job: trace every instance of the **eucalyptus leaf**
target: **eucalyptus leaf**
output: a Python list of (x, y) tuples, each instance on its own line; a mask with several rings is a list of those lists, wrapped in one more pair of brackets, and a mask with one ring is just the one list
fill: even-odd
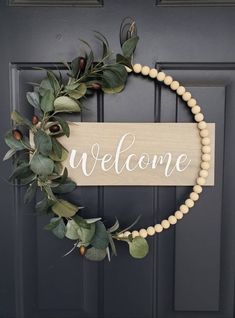
[(54, 161), (58, 162), (62, 162), (65, 161), (68, 155), (68, 151), (61, 145), (61, 147), (62, 153), (60, 157), (55, 153), (55, 140), (53, 140), (53, 147), (51, 155), (50, 153), (50, 158)]
[(76, 183), (72, 181), (68, 181), (68, 182), (61, 184), (58, 186), (52, 189), (53, 193), (58, 194), (69, 193), (73, 191), (76, 187)]
[(11, 118), (17, 125), (21, 125), (26, 126), (30, 128), (34, 127), (33, 126), (31, 122), (26, 118), (22, 116), (19, 112), (15, 110), (11, 114)]
[(97, 218), (85, 219), (85, 220), (88, 224), (95, 223), (96, 223), (96, 222), (101, 220), (100, 216), (99, 218)]
[(90, 243), (93, 237), (94, 237), (95, 231), (95, 223), (91, 223), (88, 228), (87, 228), (80, 226), (79, 226), (77, 231), (79, 236), (79, 239), (82, 243), (87, 244), (85, 243)]
[(64, 134), (68, 137), (69, 137), (70, 133), (70, 129), (68, 123), (62, 118), (58, 116), (57, 116), (52, 117), (57, 121), (58, 121), (58, 122), (60, 125)]
[(26, 204), (30, 202), (35, 198), (37, 190), (37, 183), (35, 180), (33, 183), (29, 184), (29, 185), (25, 193), (24, 198), (24, 203)]
[(5, 161), (9, 159), (16, 154), (17, 150), (15, 149), (11, 149), (9, 150), (8, 150), (3, 159), (3, 161)]
[(55, 155), (60, 159), (62, 158), (62, 148), (63, 148), (61, 144), (59, 143), (57, 139), (52, 137), (51, 140), (52, 144), (52, 148)]
[(22, 139), (21, 141), (16, 140), (13, 135), (12, 132), (13, 131), (8, 131), (6, 135), (5, 136), (5, 142), (8, 146), (16, 151), (26, 149), (26, 145), (22, 143)]
[(37, 175), (43, 176), (47, 176), (51, 174), (52, 174), (54, 167), (54, 163), (51, 159), (40, 154), (35, 154), (32, 158), (30, 165), (31, 170)]
[(60, 84), (56, 76), (53, 71), (47, 70), (47, 76), (49, 80), (54, 91), (55, 95), (57, 95), (60, 89)]
[(50, 90), (46, 90), (43, 96), (42, 96), (40, 105), (42, 110), (46, 113), (53, 111), (54, 107), (54, 93)]
[(62, 218), (60, 217), (56, 217), (51, 219), (49, 224), (47, 224), (44, 228), (45, 230), (49, 230), (52, 231), (53, 234), (59, 238), (62, 239), (64, 238), (66, 229), (65, 228), (65, 224)]
[(81, 110), (80, 106), (79, 105), (76, 101), (71, 98), (67, 96), (61, 96), (57, 98), (56, 98), (54, 102), (54, 108), (55, 112), (80, 112)]
[(128, 58), (120, 54), (117, 54), (116, 57), (116, 62), (120, 64), (124, 65), (130, 68), (131, 69), (133, 69), (130, 59), (131, 58)]
[(30, 168), (28, 163), (23, 163), (19, 165), (13, 170), (13, 171), (9, 178), (9, 180), (12, 180), (24, 178), (30, 175), (31, 173)]
[(106, 248), (104, 249), (98, 249), (94, 247), (89, 248), (86, 252), (85, 255), (85, 256), (88, 260), (93, 261), (101, 261), (106, 257), (107, 251), (106, 253)]
[(41, 154), (45, 156), (49, 156), (52, 150), (52, 141), (50, 136), (42, 130), (37, 130), (35, 134), (34, 135), (34, 141), (36, 148)]
[(30, 105), (32, 105), (34, 108), (39, 109), (40, 107), (40, 103), (39, 96), (38, 92), (34, 92), (36, 91), (32, 92), (28, 92), (26, 93), (26, 97)]
[(46, 197), (41, 200), (42, 201), (37, 202), (36, 206), (35, 207), (37, 213), (47, 213), (49, 208), (55, 203), (54, 201), (49, 199)]
[(77, 87), (78, 88), (68, 93), (70, 97), (74, 98), (75, 99), (79, 99), (83, 97), (86, 93), (87, 88), (85, 84), (83, 83), (82, 83)]
[(148, 253), (149, 249), (148, 243), (147, 243), (146, 239), (143, 238), (139, 236), (132, 239), (134, 240), (131, 241), (127, 241), (129, 245), (129, 250), (130, 254), (132, 257), (140, 259), (145, 257)]
[(117, 252), (115, 244), (111, 234), (109, 233), (108, 232), (109, 243), (111, 247), (112, 253), (116, 256), (117, 256)]
[(136, 48), (139, 38), (138, 36), (133, 36), (135, 37), (132, 37), (125, 41), (122, 46), (122, 51), (124, 56), (127, 57), (131, 57), (131, 56), (134, 52)]
[(46, 95), (45, 94), (48, 90), (52, 92), (53, 94), (54, 92), (54, 90), (49, 79), (47, 78), (46, 78), (42, 80), (40, 84), (39, 90), (39, 94), (42, 96)]
[(124, 66), (120, 64), (114, 64), (116, 65), (111, 65), (106, 67), (103, 72), (102, 77), (102, 89), (104, 92), (111, 93), (120, 92), (124, 87), (127, 77), (127, 72), (125, 66)]
[(78, 240), (79, 238), (78, 231), (79, 225), (73, 220), (69, 220), (67, 223), (66, 227), (66, 231), (65, 236), (69, 239), (74, 240)]
[(110, 233), (112, 233), (118, 230), (118, 229), (120, 225), (118, 220), (116, 218), (116, 220), (113, 226), (108, 229)]
[(101, 249), (106, 249), (107, 245), (108, 247), (109, 241), (107, 231), (104, 225), (101, 221), (99, 221), (95, 223), (95, 234), (92, 240), (91, 241), (91, 245), (96, 248)]
[(78, 210), (78, 207), (71, 203), (65, 200), (61, 199), (59, 199), (52, 207), (52, 211), (59, 216), (64, 217), (71, 217), (75, 215)]

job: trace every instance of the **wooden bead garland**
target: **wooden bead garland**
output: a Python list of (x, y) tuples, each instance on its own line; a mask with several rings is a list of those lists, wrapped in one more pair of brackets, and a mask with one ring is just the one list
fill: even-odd
[(211, 158), (210, 154), (211, 150), (210, 145), (209, 131), (208, 131), (206, 122), (204, 120), (204, 116), (201, 111), (201, 107), (197, 103), (196, 99), (192, 97), (191, 93), (187, 91), (185, 87), (181, 85), (178, 81), (174, 80), (170, 75), (166, 75), (163, 71), (159, 71), (154, 68), (151, 69), (147, 66), (141, 66), (141, 64), (134, 64), (133, 69), (134, 73), (144, 75), (163, 83), (180, 96), (182, 100), (186, 102), (188, 107), (190, 107), (198, 128), (202, 146), (201, 149), (201, 160), (199, 173), (192, 191), (189, 196), (185, 201), (174, 214), (170, 215), (168, 218), (163, 220), (159, 223), (153, 226), (150, 226), (146, 229), (135, 230), (131, 232), (127, 231), (121, 234), (123, 237), (127, 237), (131, 234), (133, 238), (139, 236), (145, 238), (148, 236), (152, 236), (157, 233), (160, 233), (164, 230), (168, 229), (172, 225), (174, 225), (180, 220), (188, 213), (190, 208), (192, 208), (199, 199), (199, 196), (202, 191), (202, 186), (204, 186), (206, 182), (206, 178), (208, 177), (208, 170), (210, 167), (210, 162)]

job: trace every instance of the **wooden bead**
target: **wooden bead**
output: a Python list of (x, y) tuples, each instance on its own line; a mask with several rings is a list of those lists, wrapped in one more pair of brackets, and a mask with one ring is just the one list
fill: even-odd
[(161, 224), (156, 224), (154, 227), (156, 233), (159, 233), (163, 231), (163, 228)]
[(140, 73), (142, 69), (142, 68), (141, 64), (134, 64), (133, 69), (135, 73)]
[(177, 219), (174, 215), (170, 215), (168, 218), (169, 223), (172, 225), (176, 224), (177, 223)]
[(146, 75), (145, 76), (149, 75), (150, 69), (148, 66), (143, 66), (141, 71), (142, 75)]
[(169, 84), (170, 86), (173, 81), (173, 78), (170, 76), (166, 76), (164, 80), (164, 84), (169, 86)]
[(189, 107), (193, 107), (196, 106), (197, 102), (194, 98), (191, 98), (190, 101), (189, 99), (187, 103)]
[(183, 218), (183, 213), (182, 212), (178, 210), (178, 211), (175, 212), (175, 216), (177, 220), (179, 220)]
[(202, 187), (200, 185), (196, 185), (193, 187), (193, 191), (196, 193), (200, 194), (202, 191)]
[(183, 214), (187, 214), (189, 211), (189, 209), (187, 205), (183, 204), (182, 204), (179, 209), (181, 213), (182, 211)]
[(200, 170), (199, 175), (200, 177), (207, 178), (208, 176), (208, 171), (206, 170)]
[(202, 158), (202, 161), (208, 162), (212, 159), (211, 158), (210, 154), (203, 154), (201, 158)]
[(152, 69), (151, 69), (149, 73), (149, 77), (154, 78), (156, 78), (158, 73), (158, 71), (154, 68)]
[(151, 226), (147, 228), (147, 233), (149, 236), (153, 236), (155, 234), (155, 230), (154, 227)]
[(211, 167), (210, 166), (209, 162), (203, 162), (205, 161), (201, 162), (201, 165), (200, 165), (203, 170), (207, 170)]
[(207, 125), (205, 121), (202, 121), (198, 123), (198, 128), (201, 129), (206, 129), (207, 127)]
[(130, 73), (132, 72), (132, 69), (126, 66), (125, 67), (127, 72)]
[(209, 131), (206, 129), (202, 129), (200, 132), (200, 136), (203, 137), (207, 137), (209, 135)]
[(125, 236), (123, 235), (125, 234), (122, 233), (118, 234), (119, 239), (120, 238), (123, 238)]
[(185, 101), (189, 101), (190, 100), (192, 96), (191, 94), (192, 93), (186, 92), (182, 95), (182, 99)]
[(178, 89), (180, 85), (178, 81), (173, 81), (170, 86), (171, 89), (175, 91), (176, 90)]
[(200, 113), (201, 109), (200, 106), (197, 105), (191, 108), (191, 112), (194, 114), (196, 114)]
[(164, 229), (168, 229), (170, 226), (170, 224), (168, 220), (163, 220), (161, 223), (161, 224)]
[(188, 199), (185, 201), (185, 205), (189, 208), (192, 208), (194, 205), (194, 201), (192, 199)]
[(166, 76), (167, 75), (163, 72), (159, 72), (157, 75), (157, 80), (160, 81), (164, 81), (164, 80)]
[(198, 177), (197, 180), (197, 184), (202, 186), (205, 185), (206, 181), (206, 179), (202, 177)]
[(126, 231), (123, 233), (124, 237), (128, 238), (127, 237), (132, 233), (130, 231)]
[(210, 145), (210, 138), (206, 137), (204, 138), (202, 138), (201, 141), (202, 145), (206, 145), (204, 146)]
[(201, 113), (199, 113), (195, 115), (194, 118), (196, 122), (198, 122), (203, 121), (204, 117), (205, 116)]
[(134, 231), (131, 233), (133, 238), (137, 237), (138, 235), (139, 237), (139, 232), (135, 230), (136, 231)]
[(203, 146), (202, 149), (202, 153), (204, 153), (209, 154), (211, 151), (211, 147), (209, 146)]
[(146, 229), (142, 229), (139, 231), (139, 235), (143, 238), (146, 238), (148, 234), (147, 233)]
[(191, 192), (190, 195), (190, 199), (194, 201), (196, 201), (200, 198), (199, 197), (198, 193), (195, 192)]
[(185, 87), (181, 86), (179, 86), (179, 88), (177, 90), (177, 94), (180, 96), (182, 96), (186, 91)]

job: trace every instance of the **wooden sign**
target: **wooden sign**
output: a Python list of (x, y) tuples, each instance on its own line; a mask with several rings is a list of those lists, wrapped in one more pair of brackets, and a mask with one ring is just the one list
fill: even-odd
[[(135, 185), (133, 186), (142, 185), (147, 186), (160, 185), (164, 186), (171, 185), (179, 186), (194, 185), (200, 169), (201, 155), (201, 139), (197, 128), (197, 124), (190, 123), (82, 123), (70, 123), (70, 127), (71, 133), (69, 138), (61, 136), (60, 141), (69, 152), (68, 159), (63, 163), (68, 169), (69, 175), (79, 186), (102, 185)], [(214, 185), (214, 146), (215, 124), (208, 124), (208, 128), (210, 132), (211, 146), (212, 149), (210, 167), (206, 185)]]

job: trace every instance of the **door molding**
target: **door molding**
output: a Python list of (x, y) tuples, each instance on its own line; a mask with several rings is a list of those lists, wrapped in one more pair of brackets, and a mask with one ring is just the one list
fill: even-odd
[(8, 0), (8, 5), (11, 6), (69, 6), (88, 7), (96, 7), (103, 6), (103, 0), (67, 0), (69, 1), (63, 0)]
[(225, 0), (227, 1), (221, 0), (156, 0), (156, 6), (175, 6), (173, 7), (182, 6), (210, 6), (215, 7), (220, 6), (218, 7), (231, 6), (235, 6), (235, 0)]

